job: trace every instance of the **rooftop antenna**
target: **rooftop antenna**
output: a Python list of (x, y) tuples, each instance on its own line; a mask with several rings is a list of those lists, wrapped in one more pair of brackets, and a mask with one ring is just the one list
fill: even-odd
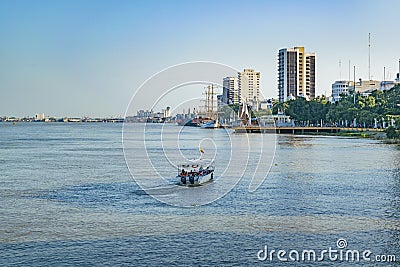
[(353, 99), (353, 104), (355, 104), (356, 100), (356, 81), (355, 76), (356, 78), (355, 74), (356, 76), (356, 66), (354, 66), (354, 75), (353, 73), (354, 77), (353, 75), (354, 82), (353, 80), (354, 84)]
[(384, 83), (386, 79), (385, 75), (386, 77), (386, 67), (384, 67), (383, 78)]
[(398, 78), (398, 82), (400, 82), (400, 58), (399, 60), (399, 69)]
[(369, 64), (368, 69), (369, 73), (368, 78), (369, 76), (369, 82), (371, 79), (371, 72), (370, 74), (371, 70), (370, 72), (371, 63), (370, 48), (371, 48), (370, 39), (370, 32), (369, 34), (368, 43), (369, 49), (369, 53), (368, 57), (369, 55), (368, 61), (369, 59), (368, 64)]
[(341, 60), (339, 60), (339, 67), (340, 77), (340, 81), (341, 79)]
[(349, 66), (348, 71), (349, 76), (347, 77), (349, 77), (348, 80), (349, 82), (351, 79), (351, 62), (349, 59), (349, 64), (348, 68)]

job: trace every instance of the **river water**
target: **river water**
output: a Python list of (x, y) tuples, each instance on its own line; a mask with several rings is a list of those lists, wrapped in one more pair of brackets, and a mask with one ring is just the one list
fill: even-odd
[[(135, 153), (130, 152), (125, 162), (122, 140), (122, 124), (82, 123), (69, 124), (65, 123), (0, 123), (0, 266), (126, 265), (131, 266), (221, 266), (288, 265), (275, 254), (272, 259), (260, 260), (257, 255), (262, 249), (292, 251), (338, 249), (338, 239), (344, 239), (348, 245), (342, 250), (372, 251), (370, 259), (375, 260), (375, 255), (396, 255), (397, 263), (373, 263), (379, 266), (396, 265), (400, 259), (400, 150), (398, 146), (385, 144), (374, 140), (337, 137), (280, 135), (274, 136), (274, 146), (267, 146), (262, 153), (272, 156), (261, 160), (267, 177), (255, 191), (249, 189), (252, 177), (239, 162), (233, 161), (231, 169), (243, 169), (243, 177), (238, 179), (226, 169), (227, 159), (232, 158), (232, 153), (241, 156), (235, 150), (249, 147), (250, 157), (258, 153), (260, 135), (242, 135), (223, 130), (189, 129), (179, 130), (182, 153), (197, 153), (197, 147), (191, 144), (203, 139), (203, 146), (214, 152), (217, 180), (200, 191), (191, 187), (179, 201), (185, 201), (192, 197), (206, 196), (207, 192), (220, 193), (221, 197), (207, 204), (184, 207), (167, 203), (182, 196), (178, 193), (164, 188), (174, 187), (175, 168), (169, 166), (161, 161), (176, 142), (175, 134), (180, 127), (172, 125), (149, 125), (149, 137), (161, 129), (165, 146), (151, 145), (146, 152), (155, 164), (163, 179), (151, 180), (152, 189), (144, 191), (131, 176), (127, 163), (133, 174), (152, 176), (147, 169), (129, 165), (130, 160), (135, 160)], [(318, 262), (298, 260), (297, 265), (349, 266), (354, 262), (325, 259)], [(237, 181), (225, 192), (227, 181), (224, 176)], [(132, 140), (144, 133), (131, 130), (129, 136)], [(125, 153), (140, 149), (134, 145), (125, 149)], [(144, 157), (138, 151), (136, 161)]]

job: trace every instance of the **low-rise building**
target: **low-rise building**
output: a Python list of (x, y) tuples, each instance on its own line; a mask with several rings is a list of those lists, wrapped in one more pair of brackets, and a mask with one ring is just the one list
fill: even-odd
[(334, 81), (336, 82), (332, 84), (332, 102), (336, 102), (340, 100), (341, 99), (341, 95), (348, 95), (349, 93), (350, 83), (352, 82), (344, 80), (342, 81)]
[(392, 89), (393, 87), (399, 84), (400, 84), (400, 82), (396, 81), (382, 81), (380, 84), (380, 90), (383, 91)]
[(35, 114), (35, 121), (44, 121), (45, 119), (45, 114), (43, 113), (39, 114)]
[[(336, 81), (332, 85), (332, 102), (336, 102), (340, 100), (341, 99), (341, 95), (348, 95), (354, 92), (354, 81), (342, 80), (340, 81)], [(381, 82), (376, 80), (364, 81), (362, 79), (358, 79), (360, 80), (355, 84), (355, 88), (356, 92), (361, 94), (364, 95), (375, 90), (380, 90), (381, 88)]]
[(266, 99), (260, 102), (260, 110), (265, 110), (272, 109), (273, 107), (273, 100), (271, 99)]

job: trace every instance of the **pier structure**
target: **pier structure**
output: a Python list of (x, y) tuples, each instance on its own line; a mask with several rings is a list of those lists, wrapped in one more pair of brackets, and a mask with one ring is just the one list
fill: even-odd
[(373, 129), (375, 128), (370, 129), (364, 128), (353, 128), (331, 127), (302, 127), (298, 126), (288, 127), (284, 127), (262, 126), (257, 126), (253, 125), (251, 126), (244, 126), (234, 127), (233, 129), (235, 133), (265, 133), (288, 134), (297, 134), (320, 133), (337, 133), (341, 131), (352, 132), (362, 132), (371, 131), (376, 132), (385, 131), (382, 129)]

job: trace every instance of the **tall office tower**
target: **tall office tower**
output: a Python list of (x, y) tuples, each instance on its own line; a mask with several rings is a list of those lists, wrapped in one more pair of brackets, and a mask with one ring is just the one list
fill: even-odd
[(242, 72), (238, 72), (238, 77), (239, 101), (240, 103), (252, 101), (257, 101), (257, 103), (260, 99), (260, 72), (256, 72), (252, 69), (244, 69), (244, 71)]
[(316, 63), (316, 57), (315, 53), (306, 53), (306, 79), (305, 83), (306, 87), (306, 95), (307, 95), (309, 99), (314, 99), (316, 95), (315, 93), (316, 83), (316, 67), (315, 69)]
[(239, 95), (238, 82), (238, 78), (236, 77), (227, 77), (223, 79), (223, 89), (222, 102), (226, 104), (235, 104), (239, 103)]
[(279, 102), (283, 102), (289, 99), (293, 99), (300, 96), (310, 99), (315, 98), (316, 76), (316, 72), (315, 65), (316, 57), (315, 53), (305, 53), (304, 47), (295, 47), (293, 48), (288, 48), (280, 49), (278, 55), (278, 80)]

